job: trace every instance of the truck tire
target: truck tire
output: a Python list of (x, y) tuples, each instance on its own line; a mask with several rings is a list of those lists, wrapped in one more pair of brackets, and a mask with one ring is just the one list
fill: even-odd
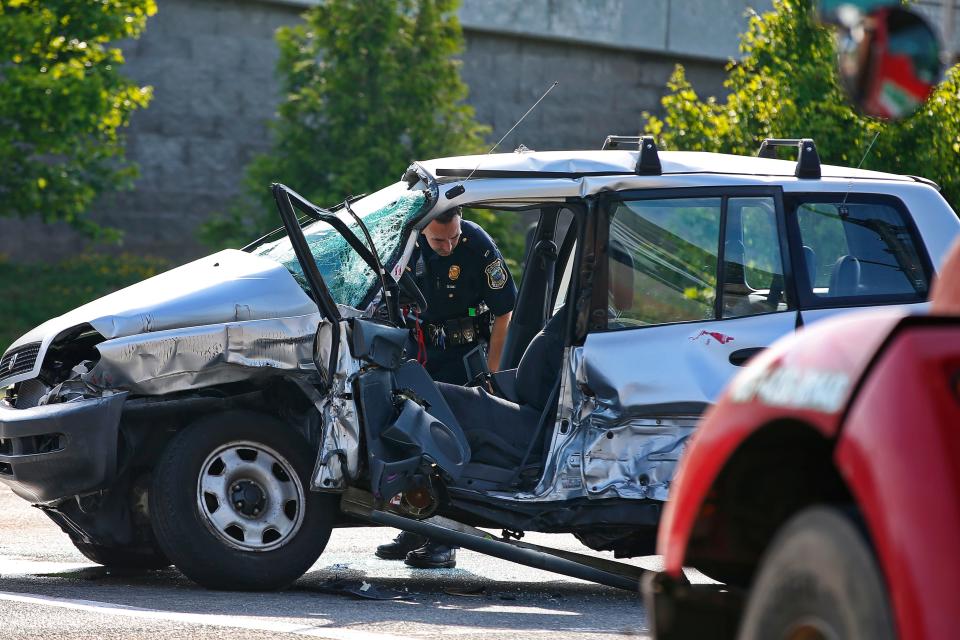
[(338, 510), (337, 496), (309, 491), (313, 453), (303, 437), (278, 419), (252, 412), (229, 412), (201, 418), (176, 435), (166, 446), (154, 471), (149, 510), (159, 547), (185, 575), (206, 588), (229, 590), (273, 590), (287, 586), (302, 575), (321, 554), (329, 538)]
[(821, 639), (842, 638), (853, 640), (891, 640), (895, 638), (886, 587), (869, 543), (855, 521), (838, 509), (824, 506), (815, 506), (803, 510), (781, 527), (765, 553), (750, 592), (738, 636), (739, 640)]
[(158, 549), (153, 549), (118, 547), (108, 547), (74, 540), (73, 543), (80, 553), (93, 562), (110, 568), (146, 570), (167, 568), (171, 563)]

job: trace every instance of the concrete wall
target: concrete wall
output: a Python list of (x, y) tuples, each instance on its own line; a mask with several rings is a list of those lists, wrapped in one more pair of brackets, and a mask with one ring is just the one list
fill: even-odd
[(773, 6), (771, 0), (464, 0), (460, 14), (461, 23), (466, 30), (489, 31), (517, 36), (556, 40), (631, 51), (643, 51), (669, 56), (699, 57), (723, 62), (738, 55), (737, 37), (745, 25), (745, 16), (749, 6), (763, 12)]
[[(469, 102), (474, 105), (478, 120), (492, 126), (494, 143), (511, 127), (556, 79), (560, 83), (527, 119), (504, 142), (500, 150), (509, 151), (522, 144), (536, 150), (599, 148), (607, 134), (637, 135), (641, 126), (641, 111), (658, 111), (660, 98), (677, 59), (639, 51), (609, 49), (585, 45), (574, 46), (561, 41), (514, 37), (495, 33), (468, 31), (462, 75), (470, 88)], [(682, 60), (693, 83), (707, 95), (722, 92), (722, 64), (716, 61)]]
[[(508, 151), (521, 142), (534, 149), (597, 148), (608, 133), (637, 134), (642, 110), (656, 111), (667, 79), (677, 61), (683, 62), (702, 95), (720, 93), (725, 60), (736, 53), (736, 35), (745, 23), (745, 0), (465, 0), (461, 12), (466, 39), (462, 70), (479, 120), (493, 126), (493, 138), (497, 140), (555, 79), (561, 84), (504, 145)], [(273, 73), (277, 55), (273, 34), (278, 26), (297, 23), (301, 11), (316, 0), (159, 0), (159, 10), (140, 39), (124, 46), (127, 62), (123, 72), (139, 83), (153, 85), (155, 94), (151, 107), (134, 115), (128, 134), (128, 159), (140, 165), (141, 176), (132, 191), (105, 197), (94, 206), (94, 219), (126, 231), (123, 246), (108, 249), (163, 256), (180, 263), (208, 252), (194, 239), (197, 226), (239, 192), (244, 166), (256, 152), (268, 149), (267, 121), (273, 117), (278, 98)], [(96, 249), (62, 226), (47, 227), (31, 221), (0, 220), (0, 252), (15, 260), (53, 260), (73, 252)]]

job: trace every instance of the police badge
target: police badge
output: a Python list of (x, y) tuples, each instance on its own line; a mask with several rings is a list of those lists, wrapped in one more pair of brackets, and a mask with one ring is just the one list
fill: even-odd
[(461, 267), (458, 265), (451, 265), (448, 271), (448, 279), (452, 281), (456, 281), (459, 277), (461, 272)]
[(503, 288), (506, 284), (508, 279), (508, 274), (502, 259), (497, 259), (484, 269), (490, 289), (498, 290)]

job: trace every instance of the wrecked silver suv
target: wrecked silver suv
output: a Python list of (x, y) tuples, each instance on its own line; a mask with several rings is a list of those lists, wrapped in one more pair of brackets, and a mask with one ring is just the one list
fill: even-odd
[[(622, 556), (648, 555), (676, 465), (699, 417), (738, 368), (775, 339), (823, 317), (866, 305), (924, 305), (935, 267), (960, 229), (956, 216), (931, 183), (922, 179), (820, 165), (812, 140), (766, 141), (759, 158), (657, 150), (650, 139), (610, 138), (603, 151), (505, 154), (418, 162), (393, 186), (330, 210), (317, 207), (280, 184), (273, 188), (285, 227), (242, 251), (226, 250), (117, 292), (43, 324), (14, 343), (0, 361), (0, 386), (8, 387), (0, 408), (0, 481), (50, 516), (91, 560), (107, 565), (157, 567), (173, 563), (196, 582), (215, 588), (264, 589), (285, 586), (306, 571), (321, 553), (334, 526), (388, 525), (499, 557), (619, 587), (635, 589), (639, 570), (621, 563), (529, 545), (517, 539), (523, 531), (573, 533), (588, 547)], [(411, 312), (426, 303), (406, 268), (420, 230), (437, 214), (455, 206), (539, 213), (502, 362), (489, 384), (532, 433), (528, 446), (507, 450), (463, 428), (470, 407), (454, 412), (421, 366), (406, 355)], [(550, 317), (560, 326), (556, 370), (530, 354)], [(548, 381), (548, 398), (538, 407), (529, 400), (530, 377)], [(785, 143), (799, 150), (797, 162), (770, 158), (770, 150)], [(504, 531), (499, 539), (475, 527)]]

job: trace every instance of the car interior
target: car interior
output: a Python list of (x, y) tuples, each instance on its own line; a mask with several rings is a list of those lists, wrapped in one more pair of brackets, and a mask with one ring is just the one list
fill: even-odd
[[(501, 360), (508, 368), (480, 377), (464, 387), (434, 382), (417, 360), (409, 360), (393, 373), (392, 387), (395, 393), (409, 393), (424, 402), (431, 415), (448, 427), (447, 437), (457, 443), (452, 448), (463, 452), (456, 485), (482, 490), (502, 489), (539, 479), (550, 439), (547, 435), (555, 414), (568, 318), (564, 301), (572, 270), (577, 231), (574, 212), (555, 206), (539, 207), (539, 221), (529, 234), (518, 300)], [(379, 436), (390, 439), (389, 429)]]

